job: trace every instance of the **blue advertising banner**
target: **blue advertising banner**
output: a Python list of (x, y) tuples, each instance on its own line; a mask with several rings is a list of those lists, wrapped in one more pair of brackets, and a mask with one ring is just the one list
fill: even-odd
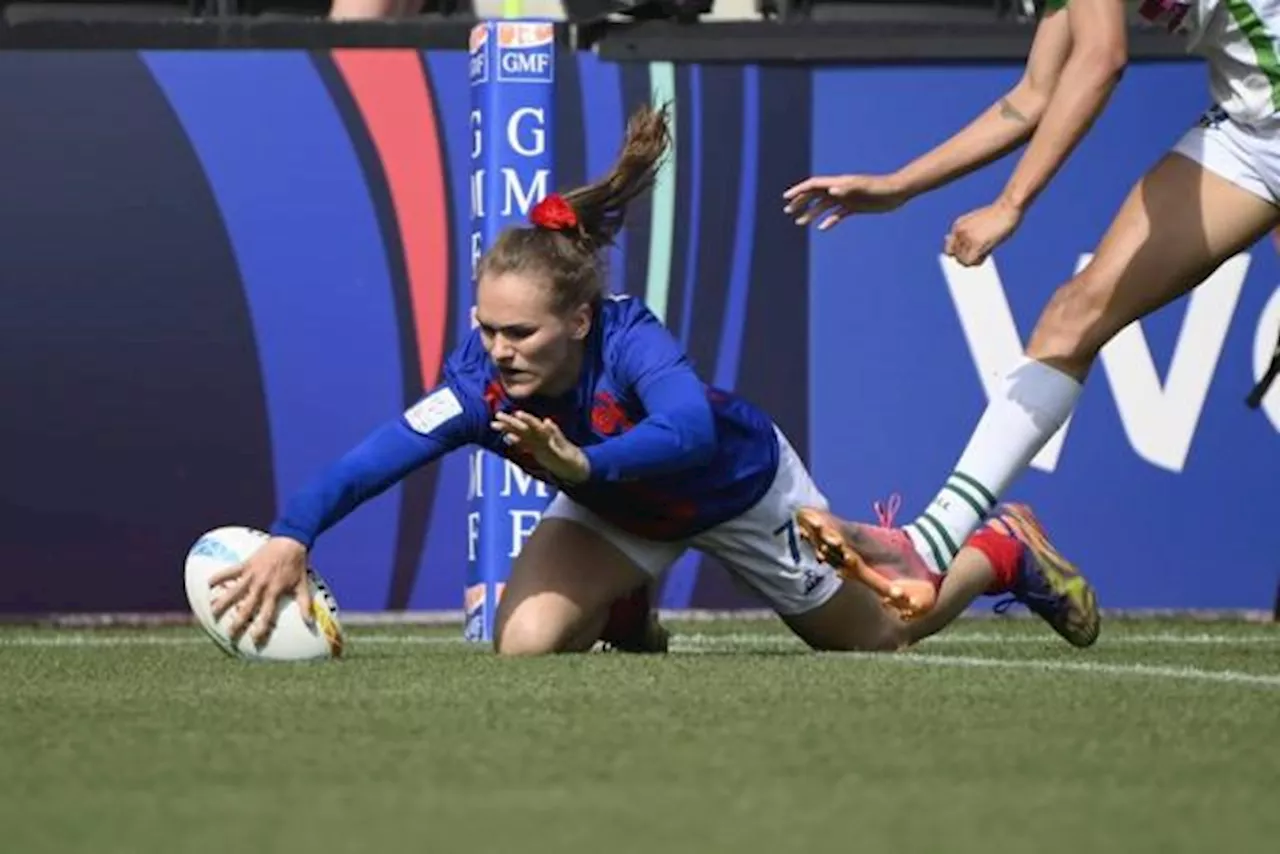
[[(550, 22), (505, 21), (480, 23), (473, 29), (470, 41), (469, 81), (473, 97), (469, 121), (472, 137), (470, 186), (471, 208), (470, 258), (473, 289), (478, 261), (508, 225), (527, 223), (528, 211), (552, 189), (555, 62), (554, 28)], [(472, 450), (467, 515), (468, 569), (465, 592), (465, 637), (470, 640), (491, 641), (498, 602), (515, 556), (536, 525), (549, 499), (549, 489), (507, 460), (486, 451)]]
[[(1084, 264), (1130, 187), (1198, 118), (1206, 103), (1205, 71), (1195, 64), (1150, 64), (1132, 68), (1103, 117), (1028, 215), (1018, 233), (980, 268), (965, 269), (941, 256), (942, 241), (954, 219), (995, 199), (1015, 162), (1010, 159), (884, 216), (856, 218), (810, 239), (812, 464), (834, 504), (848, 513), (860, 513), (871, 498), (896, 489), (903, 493), (905, 518), (924, 508), (954, 465), (980, 415), (996, 377), (1017, 358), (1051, 292)], [(1280, 392), (1273, 389), (1260, 412), (1242, 404), (1267, 362), (1280, 322), (1276, 251), (1266, 242), (1229, 261), (1193, 295), (1126, 329), (1104, 350), (1075, 413), (1010, 492), (1037, 507), (1050, 531), (1096, 582), (1104, 606), (1127, 608), (1266, 608), (1275, 594), (1280, 558), (1275, 492), (1280, 473)], [(1020, 68), (820, 70), (814, 76), (815, 114), (823, 119), (813, 138), (814, 173), (893, 170), (963, 125), (1014, 83)]]
[[(871, 501), (900, 490), (907, 518), (929, 500), (962, 451), (995, 377), (1018, 354), (1048, 296), (1086, 260), (1130, 186), (1197, 119), (1207, 100), (1205, 73), (1198, 61), (1138, 63), (1128, 71), (1111, 106), (1009, 242), (983, 268), (961, 269), (940, 256), (952, 220), (994, 198), (1013, 163), (1000, 163), (885, 216), (853, 218), (827, 234), (798, 229), (782, 211), (782, 190), (809, 174), (890, 171), (955, 131), (1014, 83), (1016, 65), (810, 67), (615, 63), (555, 48), (545, 23), (495, 22), (477, 30), (470, 53), (403, 49), (0, 52), (0, 77), (25, 83), (0, 89), (0, 234), (4, 234), (6, 287), (0, 289), (0, 384), (6, 399), (0, 426), (0, 543), (14, 572), (0, 591), (0, 613), (185, 610), (178, 567), (198, 534), (224, 523), (266, 527), (291, 492), (438, 383), (444, 358), (471, 328), (474, 261), (505, 224), (522, 221), (545, 192), (601, 176), (617, 154), (626, 118), (639, 104), (672, 103), (675, 144), (658, 195), (635, 204), (609, 263), (610, 289), (646, 300), (677, 337), (702, 376), (756, 401), (783, 427), (840, 513), (869, 519)], [(1276, 251), (1265, 242), (1227, 263), (1204, 288), (1125, 331), (1104, 351), (1072, 420), (1010, 492), (1033, 503), (1060, 544), (1096, 581), (1106, 608), (1271, 609), (1280, 568), (1274, 489), (1280, 470), (1280, 388), (1254, 410), (1243, 405), (1280, 328)], [(548, 500), (548, 489), (490, 455), (461, 450), (366, 503), (319, 540), (313, 558), (346, 611), (467, 610), (469, 637), (486, 638), (505, 573)], [(712, 560), (691, 555), (661, 594), (668, 608), (759, 608)]]

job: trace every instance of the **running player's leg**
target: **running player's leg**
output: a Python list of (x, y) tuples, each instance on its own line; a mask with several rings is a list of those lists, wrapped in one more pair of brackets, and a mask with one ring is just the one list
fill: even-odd
[(515, 561), (498, 609), (495, 648), (502, 655), (531, 655), (584, 650), (596, 642), (609, 614), (611, 606), (665, 571), (684, 549), (684, 545), (649, 541), (621, 532), (561, 494), (552, 501)]
[[(903, 566), (896, 553), (882, 542), (884, 515), (880, 527), (842, 519), (825, 509), (807, 507), (797, 512), (797, 524), (805, 540), (813, 546), (819, 560), (837, 568), (847, 580), (858, 582), (868, 574), (886, 579), (891, 587), (902, 578)], [(940, 581), (930, 608), (915, 613), (903, 626), (899, 646), (906, 646), (939, 631), (955, 620), (977, 597), (1002, 590), (1001, 570), (1006, 576), (1014, 563), (997, 549), (979, 550), (969, 542), (962, 548), (944, 576), (935, 576)], [(875, 590), (864, 582), (845, 585), (852, 589)], [(893, 600), (877, 597), (888, 606)]]
[(1004, 567), (1013, 563), (1007, 559), (994, 559), (986, 552), (966, 542), (948, 569), (940, 588), (936, 604), (933, 609), (907, 624), (907, 632), (912, 644), (939, 632), (960, 617), (969, 606), (982, 596), (991, 594), (1001, 588), (997, 576), (997, 566)]
[[(1030, 506), (1011, 504), (1002, 506), (983, 528), (969, 537), (951, 564), (941, 584), (934, 607), (904, 625), (908, 643), (915, 643), (950, 625), (978, 596), (1005, 594), (1027, 606), (1072, 645), (1085, 648), (1096, 641), (1101, 626), (1095, 590), (1071, 563), (1052, 545)], [(797, 515), (805, 538), (817, 544), (818, 556), (848, 574), (850, 565), (858, 559), (868, 564), (871, 570), (892, 577), (899, 571), (894, 555), (885, 550), (874, 526), (841, 519), (826, 511), (807, 507)]]
[(1041, 315), (1023, 359), (1008, 372), (1000, 392), (991, 400), (957, 465), (925, 512), (904, 530), (920, 556), (934, 569), (941, 571), (955, 555), (959, 546), (981, 523), (1002, 494), (1071, 413), (1084, 380), (1100, 349), (1124, 327), (1192, 290), (1225, 261), (1252, 244), (1280, 222), (1280, 211), (1243, 131), (1229, 124), (1197, 128), (1135, 185), (1110, 226), (1090, 264), (1059, 289)]

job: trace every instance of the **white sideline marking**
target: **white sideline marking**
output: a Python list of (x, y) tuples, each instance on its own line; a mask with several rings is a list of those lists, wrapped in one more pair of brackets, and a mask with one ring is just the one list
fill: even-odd
[[(1099, 647), (1149, 645), (1194, 646), (1234, 645), (1255, 646), (1280, 645), (1280, 629), (1271, 635), (1250, 634), (1177, 633), (1173, 632), (1133, 634), (1112, 636), (1103, 635), (1098, 643)], [(1047, 631), (1036, 635), (1013, 635), (985, 632), (957, 632), (933, 636), (920, 643), (922, 648), (944, 645), (1040, 645), (1055, 646), (1065, 642)], [(696, 645), (714, 644), (719, 641), (746, 646), (778, 646), (786, 644), (800, 646), (799, 640), (784, 634), (738, 633), (699, 633), (688, 635), (679, 634), (673, 637), (673, 643), (689, 642)]]
[[(146, 634), (109, 634), (52, 632), (48, 634), (0, 635), (0, 647), (63, 647), (182, 646), (210, 643), (207, 639), (193, 632), (190, 636), (150, 636)], [(1155, 645), (1174, 646), (1280, 646), (1280, 631), (1273, 635), (1246, 635), (1158, 633), (1123, 635), (1101, 639), (1097, 647)], [(672, 636), (672, 647), (678, 650), (721, 649), (727, 652), (756, 648), (804, 650), (803, 644), (796, 637), (779, 633), (691, 633)], [(1004, 635), (997, 633), (957, 633), (932, 637), (921, 643), (921, 648), (957, 645), (996, 645), (1003, 646), (1036, 645), (1056, 646), (1063, 642), (1053, 635)], [(464, 645), (461, 635), (407, 635), (348, 633), (352, 645)]]
[[(74, 613), (46, 615), (38, 624), (69, 630), (102, 627), (135, 628), (152, 628), (158, 626), (192, 626), (192, 614), (185, 610), (170, 612), (125, 613)], [(1276, 620), (1270, 610), (1248, 609), (1115, 609), (1101, 608), (1105, 622), (1165, 618), (1190, 620), (1199, 624), (1240, 623), (1272, 623)], [(370, 612), (343, 610), (342, 621), (346, 626), (456, 626), (459, 633), (465, 619), (464, 611), (420, 611)], [(665, 621), (693, 622), (752, 621), (776, 621), (777, 615), (770, 609), (733, 610), (729, 611), (659, 609), (659, 617)], [(997, 615), (976, 604), (962, 616), (966, 622), (1000, 623), (1005, 622), (1035, 622), (1035, 615), (1021, 609)], [(5, 625), (7, 615), (0, 615), (0, 626)], [(26, 625), (19, 620), (15, 625)]]
[[(1171, 665), (1108, 663), (1054, 659), (1002, 659), (977, 656), (936, 655), (919, 652), (906, 652), (891, 655), (872, 653), (833, 653), (850, 659), (925, 666), (1025, 670), (1222, 683), (1280, 688), (1280, 674), (1262, 674)], [(113, 647), (174, 647), (210, 644), (206, 638), (196, 635), (185, 637), (158, 637), (134, 634), (115, 637), (81, 633), (0, 637), (0, 648)], [(696, 654), (758, 650), (794, 650), (800, 653), (804, 648), (797, 639), (784, 634), (696, 633), (672, 638), (672, 648), (675, 653)], [(1153, 633), (1122, 636), (1100, 641), (1100, 647), (1152, 645), (1177, 646), (1264, 646), (1280, 644), (1280, 636)], [(922, 647), (984, 644), (997, 645), (1058, 644), (1054, 637), (1019, 636), (1009, 637), (991, 633), (958, 633), (929, 639)], [(461, 636), (357, 634), (352, 636), (352, 645), (464, 646)]]
[[(1280, 646), (1280, 629), (1273, 635), (1237, 635), (1204, 633), (1188, 634), (1170, 632), (1123, 635), (1112, 637), (1103, 636), (1099, 643), (1099, 647), (1140, 645), (1198, 646), (1205, 645)], [(1057, 646), (1063, 643), (1057, 636), (1047, 632), (1037, 635), (1012, 635), (997, 633), (959, 632), (938, 635), (921, 642), (921, 648), (943, 645), (1037, 645)], [(792, 646), (804, 648), (799, 640), (787, 634), (737, 633), (675, 634), (671, 643), (699, 646), (722, 644), (729, 646), (738, 645), (744, 647), (760, 646), (773, 647)]]
[[(1280, 688), (1280, 675), (1256, 674), (1230, 670), (1208, 670), (1199, 668), (1163, 665), (1113, 664), (1051, 660), (995, 659), (965, 656), (935, 656), (916, 653), (905, 653), (892, 656), (885, 656), (886, 660), (942, 666), (1074, 672), (1118, 676), (1141, 676), (1154, 678), (1244, 684)], [(858, 658), (867, 658), (875, 655), (870, 653), (854, 653)]]

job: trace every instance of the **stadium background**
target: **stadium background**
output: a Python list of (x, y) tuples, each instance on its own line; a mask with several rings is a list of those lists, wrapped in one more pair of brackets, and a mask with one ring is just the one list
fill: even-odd
[[(0, 93), (0, 205), (6, 286), (0, 290), (0, 448), (0, 537), (9, 571), (0, 612), (184, 611), (180, 559), (199, 532), (223, 523), (268, 524), (278, 499), (434, 382), (442, 357), (468, 326), (467, 59), (464, 50), (336, 50), (0, 52)], [(984, 277), (964, 279), (941, 265), (937, 251), (951, 218), (992, 198), (1008, 168), (1002, 165), (888, 216), (816, 236), (793, 227), (781, 213), (781, 190), (811, 172), (888, 169), (950, 132), (1013, 81), (1016, 64), (805, 67), (735, 63), (610, 62), (567, 50), (558, 65), (557, 178), (565, 186), (603, 170), (615, 150), (628, 109), (653, 97), (676, 103), (678, 144), (669, 189), (639, 208), (613, 261), (613, 287), (646, 298), (688, 347), (704, 376), (762, 403), (792, 436), (839, 510), (865, 517), (871, 500), (899, 488), (908, 514), (924, 504), (961, 449), (985, 402), (976, 350), (1004, 340), (999, 295), (1024, 339), (1040, 306), (1092, 246), (1130, 183), (1205, 107), (1203, 71), (1195, 62), (1138, 62), (1103, 120)], [(1184, 300), (1142, 325), (1152, 370), (1134, 348), (1094, 375), (1052, 472), (1033, 470), (1017, 485), (1096, 580), (1105, 605), (1128, 608), (1270, 608), (1279, 567), (1273, 522), (1280, 402), (1274, 389), (1262, 413), (1240, 405), (1280, 319), (1274, 251), (1260, 244), (1191, 305)], [(464, 573), (466, 458), (459, 454), (365, 506), (323, 540), (315, 556), (347, 610), (458, 610)], [(663, 595), (667, 607), (752, 607), (719, 570), (691, 558), (674, 573)], [(960, 316), (982, 320), (967, 338)]]

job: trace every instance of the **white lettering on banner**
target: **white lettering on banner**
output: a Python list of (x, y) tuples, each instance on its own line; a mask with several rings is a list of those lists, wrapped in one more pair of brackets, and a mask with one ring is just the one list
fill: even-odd
[(501, 69), (509, 75), (542, 78), (550, 77), (550, 70), (551, 56), (544, 53), (531, 53), (508, 51), (500, 54)]
[[(1254, 383), (1258, 382), (1264, 376), (1272, 358), (1280, 330), (1280, 287), (1277, 287), (1263, 309), (1255, 335), (1253, 361)], [(1280, 433), (1280, 380), (1276, 380), (1262, 400), (1262, 409), (1275, 429)]]
[[(993, 260), (990, 256), (980, 267), (964, 267), (948, 256), (941, 256), (942, 269), (988, 402), (999, 392), (1004, 373), (1021, 357), (1024, 347)], [(1069, 418), (1033, 458), (1031, 466), (1050, 473), (1055, 470), (1070, 422)]]
[(469, 123), (472, 130), (472, 146), (470, 155), (473, 159), (481, 156), (483, 152), (483, 112), (479, 109), (470, 111)]
[(1101, 350), (1100, 359), (1109, 380), (1126, 435), (1137, 454), (1154, 465), (1178, 473), (1184, 467), (1250, 262), (1249, 255), (1238, 255), (1228, 260), (1190, 295), (1165, 382), (1160, 381), (1139, 321), (1124, 328)]
[[(523, 157), (535, 157), (544, 154), (546, 150), (546, 116), (544, 108), (524, 107), (513, 111), (508, 120), (506, 130), (508, 143), (511, 149)], [(531, 144), (526, 146), (522, 140), (521, 128), (527, 128)]]
[(512, 529), (511, 536), (511, 545), (508, 558), (517, 558), (525, 542), (532, 534), (541, 518), (541, 512), (536, 510), (512, 510), (510, 513)]
[(512, 216), (514, 212), (512, 204), (513, 197), (520, 215), (525, 217), (534, 203), (545, 196), (550, 169), (536, 169), (531, 186), (526, 190), (522, 187), (518, 170), (511, 167), (503, 167), (501, 171), (503, 176), (504, 194), (503, 216)]
[(467, 518), (468, 534), (468, 558), (469, 562), (475, 562), (477, 558), (478, 542), (480, 534), (480, 514), (477, 510), (469, 513)]
[(483, 235), (479, 232), (472, 232), (471, 237), (471, 280), (474, 282), (476, 278), (479, 264), (483, 256)]
[(483, 497), (483, 459), (484, 449), (473, 451), (470, 455), (468, 496), (469, 500)]
[(549, 497), (546, 484), (539, 480), (535, 480), (533, 476), (510, 461), (504, 459), (504, 470), (503, 487), (500, 495), (504, 498), (512, 497), (513, 493), (512, 488), (514, 479), (516, 490), (520, 496), (527, 496), (531, 487), (533, 488), (537, 497), (544, 498)]
[[(1160, 382), (1140, 322), (1127, 326), (1101, 351), (1100, 358), (1113, 393), (1126, 437), (1140, 458), (1169, 471), (1180, 472), (1185, 463), (1250, 262), (1246, 253), (1228, 260), (1190, 296), (1165, 383)], [(967, 268), (944, 256), (940, 263), (988, 400), (997, 392), (1002, 374), (1022, 355), (1023, 345), (992, 258), (977, 268)], [(1032, 466), (1049, 473), (1055, 470), (1070, 423), (1069, 419), (1032, 460)], [(1076, 268), (1083, 269), (1092, 256), (1083, 255)]]
[(485, 214), (484, 203), (484, 182), (485, 170), (481, 168), (473, 170), (470, 176), (470, 213), (473, 218), (484, 218)]

